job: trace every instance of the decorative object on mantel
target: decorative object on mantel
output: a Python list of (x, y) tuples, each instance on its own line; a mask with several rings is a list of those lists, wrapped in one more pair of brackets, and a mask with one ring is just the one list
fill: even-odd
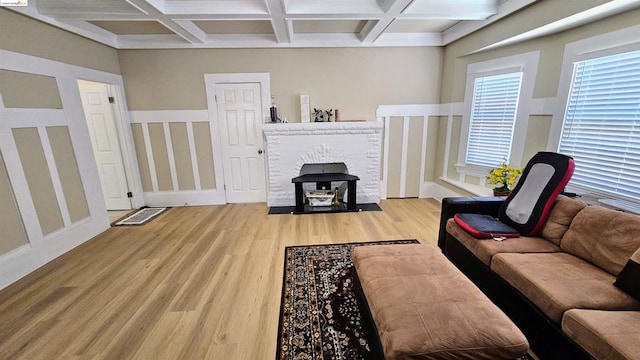
[(517, 181), (519, 177), (522, 173), (522, 170), (508, 165), (505, 160), (496, 168), (491, 169), (487, 178), (487, 183), (498, 185), (493, 188), (493, 192), (494, 196), (508, 196), (511, 192), (511, 190)]
[(302, 123), (306, 123), (310, 122), (310, 108), (309, 95), (300, 95), (300, 101), (301, 117), (301, 121)]
[(332, 122), (333, 120), (331, 119), (333, 115), (333, 109), (326, 110), (322, 110), (314, 108), (314, 113), (313, 111), (314, 117), (314, 121), (317, 122)]
[(275, 98), (272, 94), (271, 99), (270, 116), (271, 122), (275, 123), (278, 119), (277, 108), (275, 104)]

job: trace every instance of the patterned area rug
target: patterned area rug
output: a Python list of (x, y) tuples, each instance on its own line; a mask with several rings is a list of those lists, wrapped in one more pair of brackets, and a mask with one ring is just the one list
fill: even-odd
[(284, 360), (340, 359), (351, 360), (371, 358), (369, 331), (365, 328), (355, 295), (353, 287), (351, 251), (356, 246), (360, 246), (419, 243), (415, 240), (400, 240), (393, 241), (286, 247), (285, 256), (283, 288), (276, 358)]

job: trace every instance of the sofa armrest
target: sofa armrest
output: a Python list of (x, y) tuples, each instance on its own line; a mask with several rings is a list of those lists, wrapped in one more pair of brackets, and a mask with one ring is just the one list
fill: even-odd
[(442, 200), (441, 214), (438, 241), (438, 245), (444, 252), (444, 247), (446, 232), (446, 224), (447, 220), (453, 217), (457, 213), (470, 213), (491, 215), (492, 216), (497, 217), (499, 210), (505, 199), (504, 197), (449, 197)]

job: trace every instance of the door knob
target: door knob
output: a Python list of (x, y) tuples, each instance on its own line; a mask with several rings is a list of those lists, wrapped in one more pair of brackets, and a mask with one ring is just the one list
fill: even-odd
[(260, 149), (259, 151), (258, 149), (258, 154), (262, 154), (263, 152), (264, 151)]

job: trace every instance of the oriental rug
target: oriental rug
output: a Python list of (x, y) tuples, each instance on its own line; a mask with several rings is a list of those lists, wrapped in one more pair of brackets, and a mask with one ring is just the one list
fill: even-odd
[(284, 273), (276, 359), (289, 360), (347, 359), (352, 360), (372, 358), (371, 347), (373, 333), (366, 326), (355, 295), (352, 271), (353, 265), (351, 257), (352, 249), (356, 246), (364, 246), (419, 243), (415, 240), (390, 241), (285, 247), (285, 256)]

